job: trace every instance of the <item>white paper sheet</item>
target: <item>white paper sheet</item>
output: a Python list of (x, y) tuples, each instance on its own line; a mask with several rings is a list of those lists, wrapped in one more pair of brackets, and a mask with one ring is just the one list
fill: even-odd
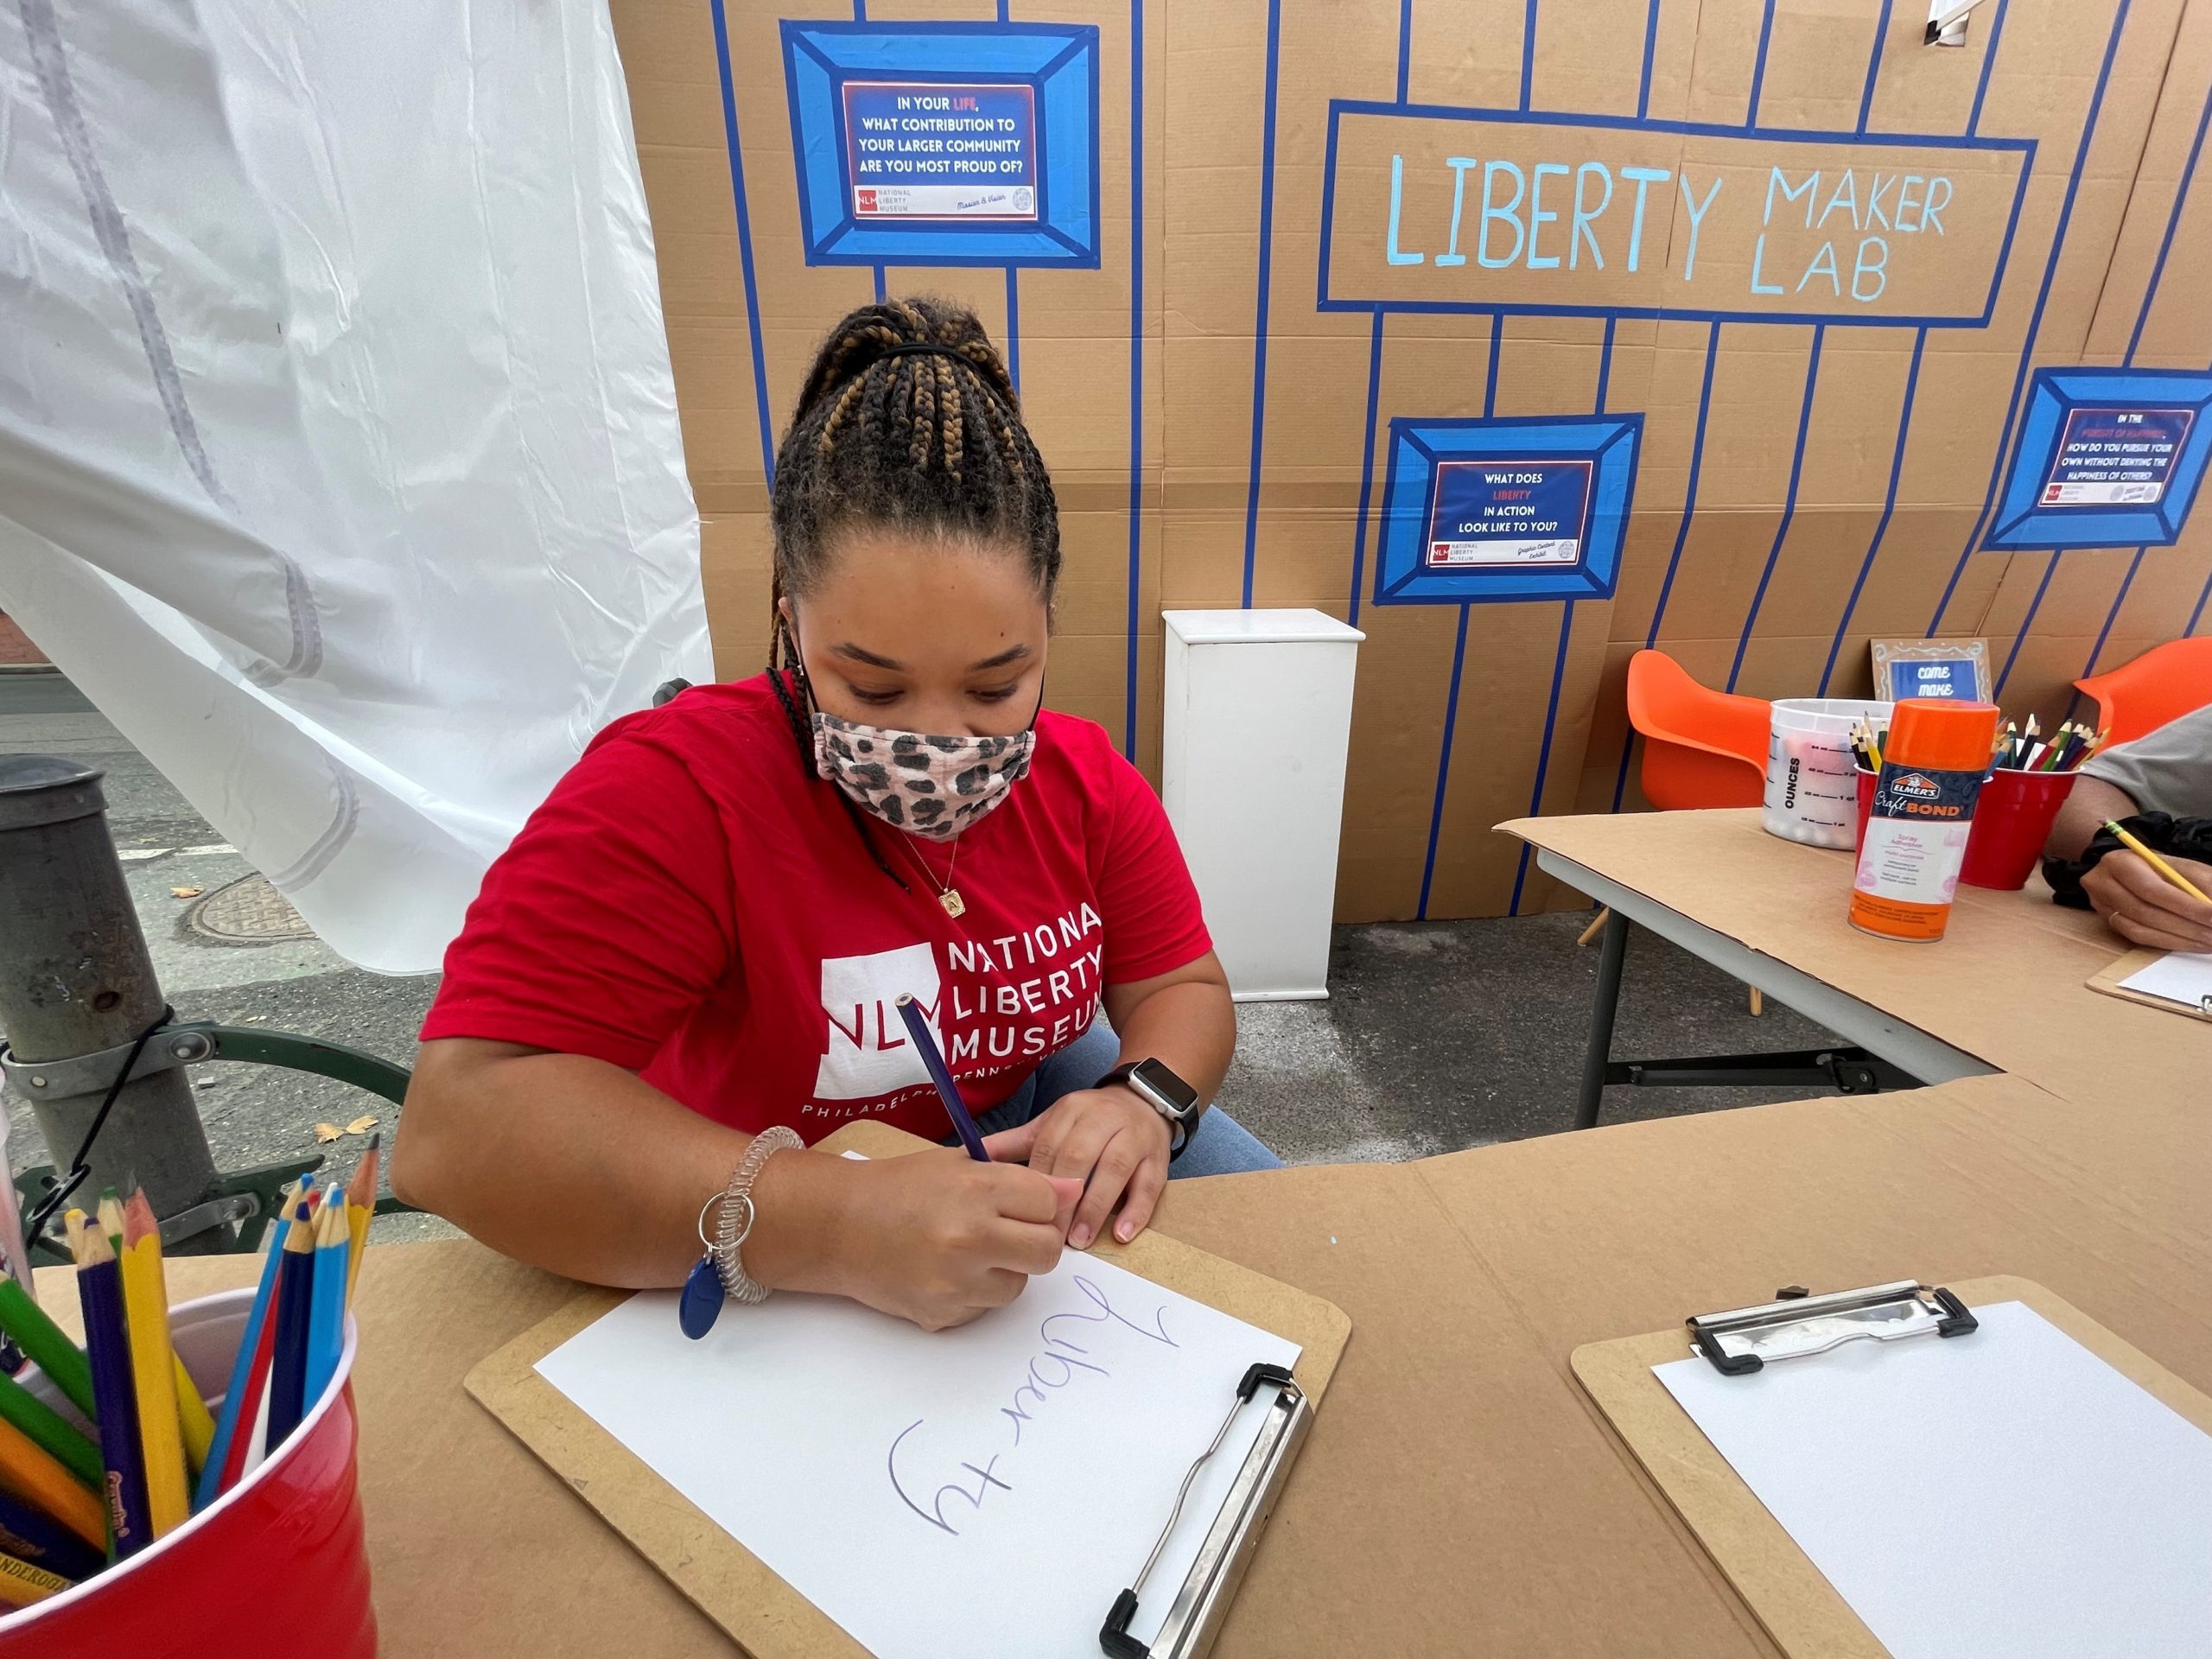
[(1730, 1379), (1698, 1357), (1654, 1367), (1659, 1380), (1896, 1659), (2163, 1659), (2212, 1654), (2212, 1439), (2019, 1302), (1976, 1308), (1980, 1331), (1958, 1338), (1857, 1344)]
[(2195, 1013), (2206, 1007), (2205, 999), (2212, 998), (2212, 954), (2171, 952), (2120, 982), (2124, 988), (2176, 1002)]
[[(639, 1294), (539, 1361), (537, 1371), (880, 1659), (944, 1659), (950, 1655), (1096, 1659), (1098, 1627), (1164, 1526), (1183, 1475), (1214, 1436), (1249, 1364), (1294, 1363), (1298, 1346), (1091, 1257), (1071, 1252), (1009, 1306), (957, 1331), (932, 1334), (846, 1300), (784, 1294), (756, 1307), (728, 1306), (707, 1338), (694, 1344), (679, 1332), (674, 1293)], [(1265, 1395), (1247, 1405), (1192, 1491), (1176, 1535), (1147, 1586), (1133, 1633), (1149, 1642), (1265, 1418)]]

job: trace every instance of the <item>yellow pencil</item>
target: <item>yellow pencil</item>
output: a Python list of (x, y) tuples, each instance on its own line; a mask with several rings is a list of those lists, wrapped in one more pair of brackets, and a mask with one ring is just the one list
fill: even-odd
[(381, 1134), (372, 1136), (345, 1192), (347, 1222), (350, 1237), (346, 1303), (349, 1307), (359, 1275), (375, 1206)]
[(120, 1261), (134, 1382), (138, 1402), (149, 1505), (154, 1535), (158, 1538), (189, 1518), (189, 1506), (174, 1351), (170, 1341), (167, 1299), (156, 1224), (143, 1192), (135, 1192), (124, 1211), (125, 1249)]
[(2169, 864), (2157, 853), (2113, 821), (2107, 821), (2104, 827), (2116, 836), (2124, 845), (2141, 857), (2166, 881), (2185, 893), (2202, 902), (2212, 903), (2212, 899)]
[(25, 1607), (70, 1586), (72, 1580), (9, 1554), (0, 1552), (0, 1607)]

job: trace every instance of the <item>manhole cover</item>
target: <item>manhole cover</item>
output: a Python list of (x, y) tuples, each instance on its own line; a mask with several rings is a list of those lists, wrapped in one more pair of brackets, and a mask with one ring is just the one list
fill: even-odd
[(262, 874), (256, 872), (200, 898), (184, 914), (183, 924), (194, 936), (220, 944), (250, 945), (312, 939), (316, 936), (290, 902)]

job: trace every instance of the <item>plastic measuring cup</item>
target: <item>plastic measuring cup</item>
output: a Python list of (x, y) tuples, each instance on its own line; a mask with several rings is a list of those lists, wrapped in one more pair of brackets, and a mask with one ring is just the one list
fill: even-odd
[(1857, 826), (1856, 761), (1848, 741), (1851, 730), (1862, 718), (1878, 729), (1887, 723), (1893, 706), (1888, 702), (1842, 699), (1780, 699), (1772, 704), (1763, 823), (1768, 833), (1808, 844), (1847, 849), (1855, 844)]

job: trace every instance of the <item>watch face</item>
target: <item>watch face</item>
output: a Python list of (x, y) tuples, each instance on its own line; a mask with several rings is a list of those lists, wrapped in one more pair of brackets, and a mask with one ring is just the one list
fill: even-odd
[(1160, 1060), (1147, 1058), (1133, 1069), (1132, 1080), (1139, 1083), (1166, 1103), (1179, 1119), (1186, 1118), (1195, 1112), (1199, 1103), (1197, 1091)]

